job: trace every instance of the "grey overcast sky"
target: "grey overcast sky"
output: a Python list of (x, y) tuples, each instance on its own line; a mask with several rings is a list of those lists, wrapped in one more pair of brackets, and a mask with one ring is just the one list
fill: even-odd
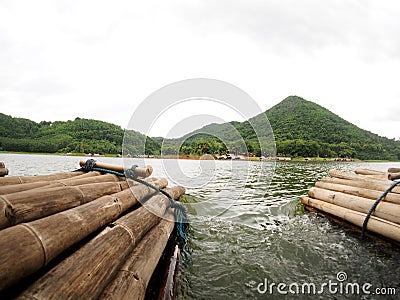
[[(175, 81), (198, 77), (219, 79), (234, 84), (251, 95), (264, 111), (290, 95), (297, 95), (321, 105), (360, 127), (390, 138), (400, 138), (400, 2), (383, 0), (338, 0), (334, 1), (308, 0), (251, 1), (247, 0), (149, 1), (38, 1), (0, 0), (0, 112), (34, 120), (66, 120), (81, 117), (98, 119), (115, 123), (125, 128), (135, 108), (153, 91)], [(162, 127), (154, 129), (153, 135), (163, 134)]]

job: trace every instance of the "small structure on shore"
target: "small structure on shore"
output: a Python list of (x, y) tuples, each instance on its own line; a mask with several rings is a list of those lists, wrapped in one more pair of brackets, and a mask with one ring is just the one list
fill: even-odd
[[(152, 167), (127, 169), (134, 171), (139, 182), (129, 179), (95, 170), (104, 169), (129, 174), (122, 167), (96, 163), (92, 163), (92, 171), (85, 169), (85, 161), (82, 170), (38, 176), (13, 176), (0, 178), (0, 298), (37, 299), (143, 299), (152, 292), (151, 298), (166, 298), (176, 292), (175, 280), (179, 249), (175, 239), (175, 226), (176, 210), (180, 203), (171, 203), (185, 193), (185, 189), (180, 186), (166, 188), (169, 182), (165, 179), (149, 178), (152, 172)], [(157, 282), (150, 286), (149, 282)], [(162, 194), (159, 189), (165, 189)]]
[(353, 229), (373, 238), (388, 241), (392, 244), (400, 245), (400, 182), (395, 180), (400, 178), (400, 168), (389, 168), (387, 172), (358, 168), (352, 173), (335, 170), (329, 172), (330, 177), (325, 177), (308, 191), (308, 196), (303, 197), (301, 201), (307, 210), (315, 212), (326, 217), (335, 222)]

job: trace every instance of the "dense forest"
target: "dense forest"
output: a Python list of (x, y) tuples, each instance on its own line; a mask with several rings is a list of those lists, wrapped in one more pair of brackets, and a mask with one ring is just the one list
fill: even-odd
[[(96, 120), (77, 118), (75, 120), (63, 122), (62, 121), (50, 122), (43, 121), (39, 123), (34, 122), (30, 120), (21, 118), (14, 118), (0, 113), (0, 150), (27, 152), (60, 153), (100, 153), (117, 154), (122, 152), (122, 144), (124, 136), (124, 130), (119, 126), (109, 123)], [(129, 131), (125, 137), (129, 143), (129, 150), (136, 153), (140, 151), (140, 145), (146, 144), (146, 153), (151, 154), (159, 152), (160, 145), (144, 135), (134, 131)]]
[[(296, 96), (290, 96), (265, 112), (244, 122), (231, 122), (220, 124), (213, 123), (177, 139), (151, 138), (135, 131), (127, 131), (124, 137), (124, 130), (119, 126), (105, 122), (95, 120), (78, 118), (72, 121), (41, 122), (37, 123), (27, 119), (13, 117), (0, 113), (0, 150), (10, 151), (56, 153), (105, 153), (114, 154), (121, 153), (135, 155), (143, 154), (154, 155), (167, 155), (180, 153), (185, 155), (222, 154), (229, 152), (235, 154), (247, 154), (252, 153), (258, 156), (267, 156), (277, 154), (282, 156), (299, 157), (344, 157), (364, 159), (400, 160), (400, 142), (393, 139), (389, 139), (359, 128), (319, 105)], [(269, 123), (264, 121), (267, 115)], [(121, 148), (124, 140), (124, 149)]]

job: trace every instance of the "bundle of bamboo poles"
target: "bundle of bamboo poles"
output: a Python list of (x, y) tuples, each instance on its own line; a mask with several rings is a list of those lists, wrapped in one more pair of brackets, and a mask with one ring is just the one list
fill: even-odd
[[(144, 299), (148, 283), (173, 232), (175, 219), (168, 198), (150, 187), (109, 174), (77, 171), (38, 176), (12, 177), (0, 178), (0, 298), (37, 299), (88, 299), (109, 298)], [(166, 188), (169, 182), (165, 179), (149, 178), (153, 169), (148, 165), (145, 169), (135, 169), (138, 175), (159, 188)], [(165, 190), (176, 200), (185, 193), (185, 189), (179, 185)], [(121, 172), (124, 168), (96, 163), (98, 167), (111, 169)], [(138, 205), (141, 201), (146, 201), (146, 205)]]
[(8, 170), (5, 166), (4, 162), (0, 162), (0, 177), (4, 177), (4, 176), (8, 175), (9, 171)]
[[(368, 213), (375, 202), (387, 189), (393, 185), (395, 179), (400, 179), (400, 168), (389, 168), (387, 172), (383, 172), (369, 169), (357, 168), (354, 173), (332, 170), (328, 174), (332, 177), (325, 177), (309, 190), (308, 196), (303, 197), (301, 201), (309, 211), (314, 211), (342, 224), (351, 224), (354, 229), (358, 230), (362, 228), (365, 219)], [(366, 229), (370, 236), (376, 236), (392, 242), (396, 244), (400, 244), (400, 186), (395, 186), (377, 206), (369, 220)]]

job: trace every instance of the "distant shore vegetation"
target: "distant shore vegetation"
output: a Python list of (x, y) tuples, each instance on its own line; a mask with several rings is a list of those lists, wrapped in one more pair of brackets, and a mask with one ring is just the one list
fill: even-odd
[[(232, 122), (220, 124), (211, 124), (177, 139), (165, 139), (158, 137), (148, 137), (136, 131), (126, 131), (117, 125), (97, 120), (78, 118), (74, 120), (49, 122), (43, 121), (38, 123), (24, 118), (16, 118), (0, 113), (0, 151), (7, 151), (33, 153), (86, 154), (119, 155), (123, 152), (132, 156), (140, 155), (159, 156), (177, 155), (195, 158), (207, 154), (217, 157), (290, 157), (294, 159), (317, 158), (313, 160), (325, 160), (334, 158), (370, 160), (400, 160), (400, 142), (393, 139), (389, 139), (359, 128), (320, 106), (296, 96), (290, 96), (265, 112), (271, 125), (262, 123), (265, 115), (257, 115), (248, 122)], [(262, 136), (256, 135), (252, 124), (259, 124)], [(241, 139), (237, 139), (232, 131), (239, 132)], [(124, 149), (121, 148), (124, 141)], [(259, 146), (262, 141), (263, 147)]]

